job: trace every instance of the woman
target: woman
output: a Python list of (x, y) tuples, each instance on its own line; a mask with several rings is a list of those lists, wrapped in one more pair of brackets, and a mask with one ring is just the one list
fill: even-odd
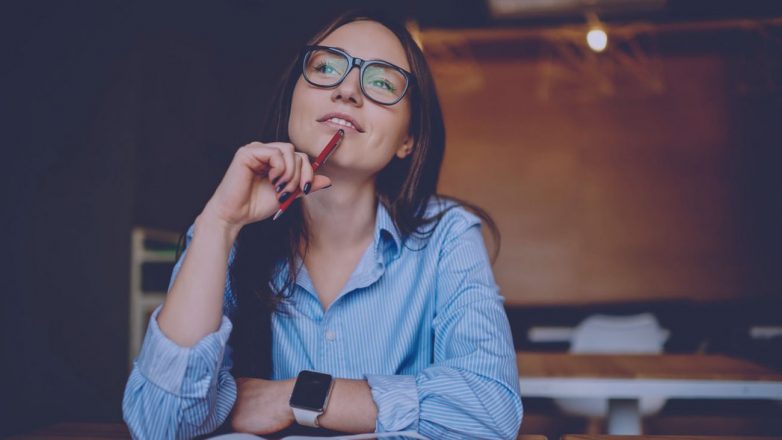
[[(187, 438), (212, 432), (227, 420), (234, 430), (265, 434), (302, 424), (344, 432), (415, 430), (430, 438), (516, 438), (522, 412), (512, 339), (480, 232), (480, 219), (454, 200), (434, 195), (444, 148), (444, 128), (431, 74), (420, 50), (403, 27), (379, 17), (347, 13), (317, 34), (285, 76), (264, 134), (272, 143), (255, 142), (239, 148), (218, 188), (187, 233), (187, 249), (176, 264), (166, 301), (152, 316), (145, 341), (128, 382), (123, 403), (125, 419), (136, 438)], [(340, 128), (345, 132), (343, 143), (315, 175), (310, 162)], [(304, 195), (276, 221), (270, 218), (298, 187)]]

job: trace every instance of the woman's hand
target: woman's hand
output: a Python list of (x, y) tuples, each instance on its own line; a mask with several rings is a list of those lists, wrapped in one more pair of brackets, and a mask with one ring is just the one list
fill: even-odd
[(237, 388), (237, 399), (230, 415), (232, 429), (238, 432), (248, 432), (256, 434), (267, 434), (283, 430), (293, 424), (295, 420), (293, 413), (289, 405), (289, 399), (296, 379), (273, 381), (244, 377), (236, 378)]
[(279, 142), (269, 143), (253, 142), (238, 149), (226, 173), (217, 189), (205, 207), (204, 212), (216, 220), (237, 231), (245, 225), (268, 218), (278, 210), (281, 197), (289, 196), (298, 187), (306, 194), (329, 186), (331, 182), (327, 176), (314, 175), (309, 159), (305, 153), (296, 152), (292, 144)]

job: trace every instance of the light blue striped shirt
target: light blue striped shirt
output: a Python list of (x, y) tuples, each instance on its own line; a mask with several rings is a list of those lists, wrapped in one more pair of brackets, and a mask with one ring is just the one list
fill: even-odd
[[(339, 378), (367, 380), (378, 411), (376, 427), (377, 432), (414, 430), (432, 439), (457, 438), (515, 439), (523, 415), (515, 354), (508, 323), (480, 231), (480, 219), (460, 206), (447, 212), (428, 240), (412, 237), (404, 241), (384, 206), (378, 202), (374, 239), (336, 300), (324, 311), (303, 264), (289, 298), (272, 317), (273, 380), (293, 378), (303, 369), (325, 372)], [(190, 348), (178, 347), (159, 330), (156, 318), (160, 308), (153, 313), (143, 344), (128, 381), (123, 401), (124, 418), (135, 438), (154, 439), (189, 438), (214, 431), (225, 421), (236, 398), (236, 385), (231, 372), (231, 348), (227, 343), (232, 327), (230, 319), (236, 307), (235, 298), (226, 279), (224, 315), (220, 328)], [(445, 202), (431, 202), (428, 208), (429, 215), (443, 208)], [(284, 266), (273, 283), (279, 285), (286, 275)], [(172, 283), (183, 261), (184, 253), (173, 270)], [(194, 231), (192, 225), (186, 236), (188, 244)]]

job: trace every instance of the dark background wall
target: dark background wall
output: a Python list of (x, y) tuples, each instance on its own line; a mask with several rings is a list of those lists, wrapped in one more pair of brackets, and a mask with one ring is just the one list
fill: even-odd
[[(315, 28), (341, 9), (366, 2), (278, 2), (255, 0), (200, 2), (135, 2), (106, 0), (98, 1), (19, 1), (0, 4), (0, 110), (2, 117), (2, 263), (0, 435), (59, 420), (120, 420), (120, 401), (127, 375), (130, 227), (143, 226), (180, 230), (188, 226), (214, 190), (236, 147), (256, 139), (271, 85), (281, 70)], [(417, 16), (422, 26), (455, 27), (486, 26), (485, 9), (480, 1), (438, 2), (397, 2), (389, 7), (393, 12)], [(672, 20), (733, 15), (736, 6), (714, 7), (719, 2), (673, 1)], [(738, 116), (747, 134), (765, 142), (766, 134), (751, 130), (754, 124), (764, 129), (774, 124)], [(446, 186), (443, 191), (481, 201), (466, 189)], [(460, 120), (458, 110), (446, 110), (447, 116)], [(755, 108), (750, 100), (739, 104)], [(765, 14), (763, 7), (752, 14)]]
[(181, 230), (189, 225), (213, 191), (236, 148), (255, 139), (272, 83), (313, 29), (349, 3), (328, 6), (316, 1), (296, 5), (259, 1), (195, 2), (54, 1), (5, 3), (2, 8), (2, 92), (4, 166), (3, 238), (2, 367), (0, 435), (59, 420), (121, 419), (120, 400), (127, 376), (129, 255), (131, 226), (142, 226)]
[(3, 187), (3, 254), (2, 339), (2, 402), (0, 434), (58, 418), (107, 417), (117, 414), (116, 403), (123, 380), (127, 334), (128, 232), (133, 220), (134, 145), (133, 130), (135, 96), (130, 55), (135, 44), (129, 7), (118, 2), (27, 4), (3, 5), (2, 27)]

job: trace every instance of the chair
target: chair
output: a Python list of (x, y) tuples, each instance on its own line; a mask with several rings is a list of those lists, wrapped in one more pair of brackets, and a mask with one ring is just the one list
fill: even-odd
[[(648, 313), (629, 316), (594, 315), (585, 319), (574, 329), (571, 341), (570, 353), (607, 353), (652, 354), (662, 352), (663, 346), (670, 333), (661, 327), (653, 314)], [(571, 398), (569, 399), (555, 399), (555, 403), (562, 411), (570, 415), (593, 418), (605, 417), (608, 411), (608, 399), (590, 398)], [(649, 415), (657, 413), (665, 405), (666, 398), (642, 398), (639, 403), (639, 408), (642, 415)]]

